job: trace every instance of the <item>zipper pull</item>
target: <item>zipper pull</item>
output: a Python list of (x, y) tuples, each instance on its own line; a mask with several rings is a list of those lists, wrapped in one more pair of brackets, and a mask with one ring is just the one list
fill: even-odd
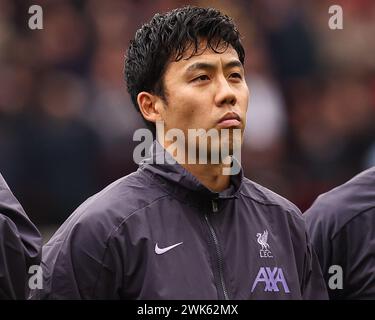
[(216, 200), (212, 200), (212, 210), (214, 213), (218, 212), (218, 204)]

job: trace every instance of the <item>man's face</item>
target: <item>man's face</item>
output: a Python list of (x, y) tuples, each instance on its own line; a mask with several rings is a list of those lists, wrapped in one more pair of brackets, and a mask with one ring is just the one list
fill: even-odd
[[(164, 78), (164, 86), (167, 102), (162, 109), (161, 116), (165, 126), (165, 132), (170, 129), (177, 128), (182, 130), (187, 138), (189, 129), (202, 129), (206, 130), (215, 129), (220, 133), (220, 129), (227, 129), (230, 134), (225, 142), (220, 134), (220, 142), (229, 144), (231, 149), (233, 145), (233, 129), (241, 129), (241, 142), (246, 123), (246, 117), (249, 95), (249, 91), (245, 81), (244, 70), (236, 52), (230, 45), (225, 52), (219, 54), (208, 48), (204, 50), (202, 54), (194, 56), (188, 59), (184, 58), (177, 62), (173, 61), (168, 64)], [(185, 56), (189, 56), (190, 52), (187, 52)]]

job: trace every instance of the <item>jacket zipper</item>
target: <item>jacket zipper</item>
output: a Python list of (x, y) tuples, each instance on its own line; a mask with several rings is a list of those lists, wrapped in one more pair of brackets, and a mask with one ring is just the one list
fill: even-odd
[[(205, 214), (205, 219), (209, 229), (215, 246), (217, 258), (218, 258), (218, 264), (219, 274), (221, 286), (225, 300), (229, 300), (229, 299), (223, 276), (223, 260), (221, 251), (219, 245), (218, 239), (211, 223), (210, 222), (207, 214)], [(214, 200), (212, 200), (212, 211), (217, 213), (218, 209), (217, 202)]]

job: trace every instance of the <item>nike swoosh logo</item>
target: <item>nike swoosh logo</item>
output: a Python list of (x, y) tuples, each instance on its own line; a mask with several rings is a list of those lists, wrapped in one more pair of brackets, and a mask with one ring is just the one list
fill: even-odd
[(155, 249), (155, 253), (159, 255), (163, 254), (172, 249), (184, 243), (182, 242), (175, 244), (171, 246), (163, 248), (159, 248), (157, 243), (156, 242)]

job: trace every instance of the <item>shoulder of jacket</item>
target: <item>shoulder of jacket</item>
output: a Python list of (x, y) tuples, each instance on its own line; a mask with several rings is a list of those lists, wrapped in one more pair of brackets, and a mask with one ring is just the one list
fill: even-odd
[(109, 185), (101, 191), (89, 198), (77, 208), (58, 230), (56, 235), (58, 239), (65, 238), (69, 231), (77, 227), (89, 230), (95, 230), (103, 234), (109, 235), (128, 219), (129, 217), (161, 199), (168, 196), (161, 188), (137, 171), (129, 175), (119, 179)]
[(299, 219), (302, 219), (302, 214), (298, 207), (290, 201), (280, 195), (261, 185), (247, 178), (243, 178), (243, 186), (241, 189), (240, 193), (244, 196), (261, 205), (268, 206), (279, 206), (280, 210), (291, 214)]

